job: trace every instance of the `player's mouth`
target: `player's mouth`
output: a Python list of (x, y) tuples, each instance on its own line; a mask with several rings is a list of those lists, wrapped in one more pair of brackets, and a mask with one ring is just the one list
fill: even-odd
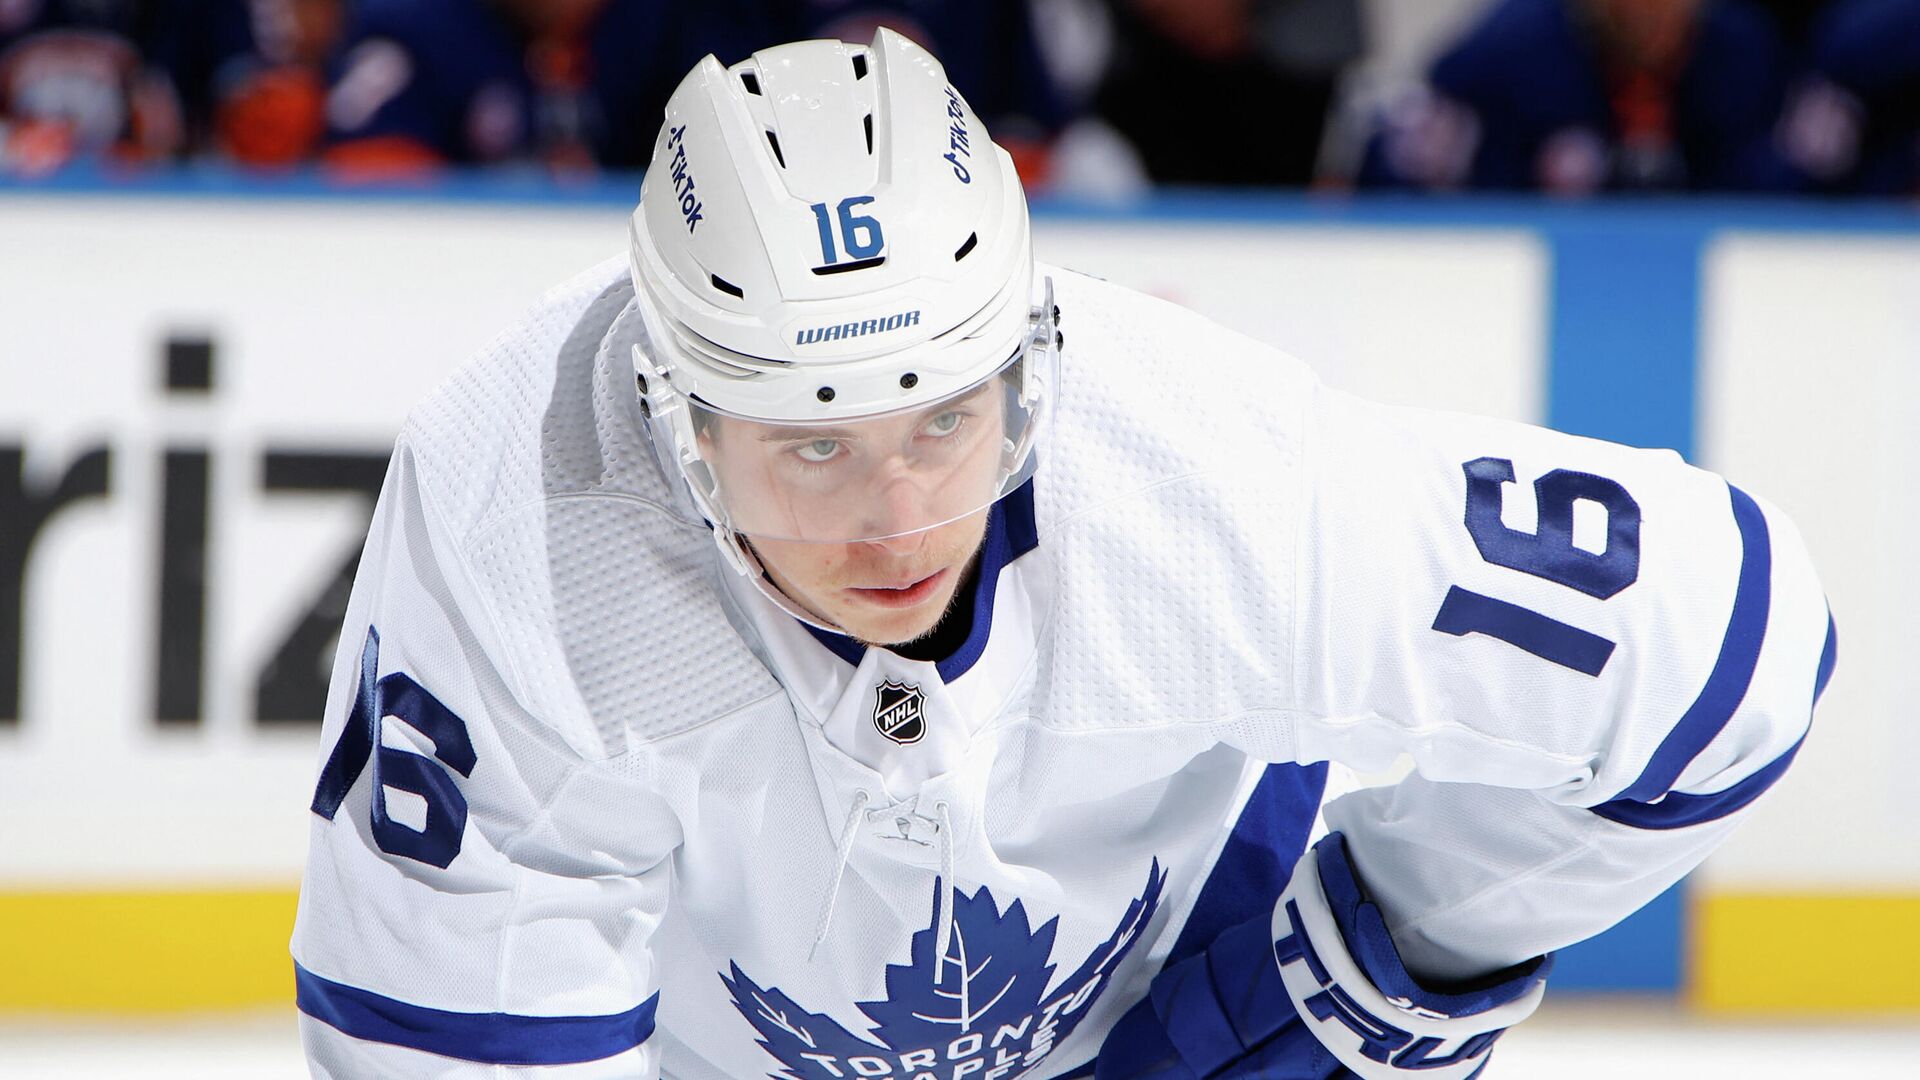
[(924, 578), (906, 583), (899, 587), (855, 587), (845, 590), (862, 602), (888, 608), (907, 608), (926, 601), (936, 593), (950, 571), (942, 569)]

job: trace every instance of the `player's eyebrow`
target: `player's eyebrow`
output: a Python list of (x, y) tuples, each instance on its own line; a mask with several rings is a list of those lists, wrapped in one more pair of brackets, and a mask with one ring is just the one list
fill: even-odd
[(840, 428), (825, 428), (802, 426), (790, 426), (765, 429), (757, 438), (763, 442), (803, 441), (819, 439), (850, 439), (856, 434), (851, 430)]
[(998, 379), (989, 379), (968, 390), (921, 408), (915, 412), (916, 419), (929, 419), (963, 405), (967, 405), (988, 392), (997, 384)]

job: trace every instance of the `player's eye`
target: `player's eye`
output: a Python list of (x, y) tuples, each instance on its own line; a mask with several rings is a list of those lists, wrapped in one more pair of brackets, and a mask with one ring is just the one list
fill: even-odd
[(794, 452), (803, 460), (811, 464), (824, 464), (838, 456), (842, 448), (842, 444), (839, 440), (822, 438), (800, 443), (794, 448)]
[(966, 415), (958, 410), (949, 410), (933, 417), (922, 428), (923, 434), (939, 438), (950, 436), (961, 427)]

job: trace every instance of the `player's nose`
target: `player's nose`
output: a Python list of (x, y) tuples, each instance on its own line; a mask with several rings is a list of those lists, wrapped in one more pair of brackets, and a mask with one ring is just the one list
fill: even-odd
[(868, 536), (888, 538), (878, 542), (889, 545), (888, 550), (900, 550), (900, 542), (908, 542), (904, 550), (913, 552), (924, 539), (924, 533), (928, 526), (939, 523), (931, 519), (933, 496), (927, 489), (926, 478), (914, 475), (910, 470), (899, 469), (881, 478), (870, 498), (867, 509), (868, 522), (865, 531)]
[(918, 554), (925, 545), (930, 530), (920, 530), (888, 536), (866, 542), (865, 547), (893, 557), (900, 557)]

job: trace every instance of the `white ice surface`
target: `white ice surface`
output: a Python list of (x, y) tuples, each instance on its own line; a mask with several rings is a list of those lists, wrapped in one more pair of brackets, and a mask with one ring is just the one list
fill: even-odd
[[(1882, 1023), (1748, 1022), (1701, 1022), (1648, 1006), (1608, 1007), (1560, 1004), (1507, 1034), (1483, 1080), (1753, 1080), (1916, 1080), (1920, 1073), (1920, 1017)], [(138, 1023), (8, 1020), (0, 1024), (0, 1078), (7, 1080), (306, 1080), (293, 1016), (274, 1014), (220, 1022)]]

